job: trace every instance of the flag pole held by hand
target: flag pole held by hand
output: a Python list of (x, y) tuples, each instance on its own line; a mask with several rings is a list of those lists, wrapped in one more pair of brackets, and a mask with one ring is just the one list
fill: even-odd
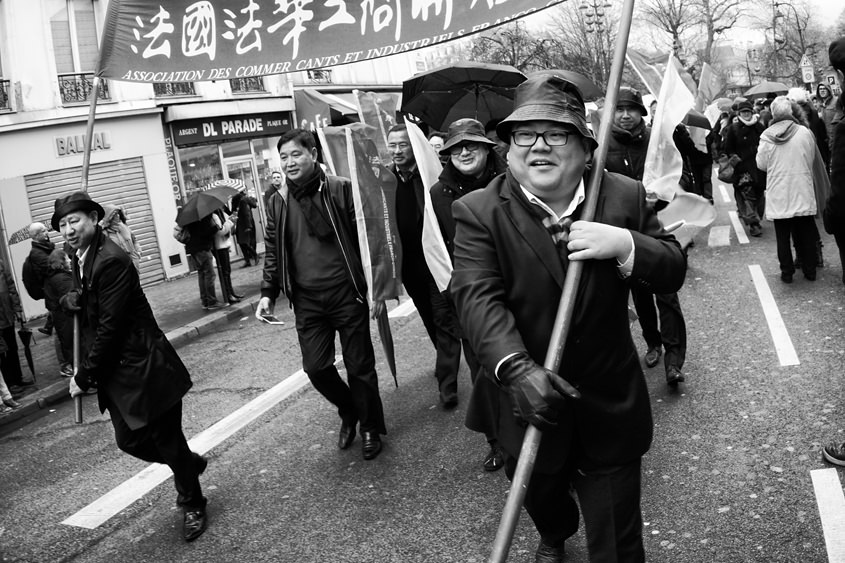
[[(605, 100), (598, 138), (598, 147), (594, 152), (585, 203), (581, 215), (581, 220), (592, 221), (594, 217), (609, 143), (609, 137), (621, 80), (632, 19), (634, 0), (624, 0)], [(536, 427), (529, 425), (524, 436), (519, 458), (509, 493), (488, 563), (502, 563), (506, 561), (516, 526), (533, 470), (542, 435)], [(576, 293), (583, 271), (584, 261), (572, 261), (568, 268), (549, 345), (543, 367), (557, 373), (559, 368), (574, 309)]]

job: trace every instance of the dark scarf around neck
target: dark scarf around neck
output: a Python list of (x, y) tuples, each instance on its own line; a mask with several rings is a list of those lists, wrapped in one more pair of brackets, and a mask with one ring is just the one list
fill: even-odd
[(320, 186), (324, 183), (325, 177), (319, 165), (315, 165), (315, 169), (311, 176), (305, 178), (301, 184), (294, 183), (291, 179), (286, 178), (286, 183), (291, 193), (302, 209), (309, 235), (314, 236), (323, 241), (331, 240), (333, 236), (333, 230), (327, 218), (327, 213), (313, 196), (318, 193)]

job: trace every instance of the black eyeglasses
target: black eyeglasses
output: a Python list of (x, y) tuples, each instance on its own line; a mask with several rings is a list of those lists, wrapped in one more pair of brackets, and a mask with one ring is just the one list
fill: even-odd
[(479, 150), (482, 146), (478, 143), (468, 143), (452, 147), (451, 147), (449, 151), (450, 155), (455, 156), (462, 154), (464, 147), (468, 152), (473, 153)]
[(522, 147), (532, 147), (536, 142), (538, 137), (542, 137), (546, 145), (551, 146), (562, 146), (566, 145), (571, 132), (563, 130), (551, 130), (540, 133), (530, 130), (517, 130), (512, 132), (512, 140), (515, 145)]

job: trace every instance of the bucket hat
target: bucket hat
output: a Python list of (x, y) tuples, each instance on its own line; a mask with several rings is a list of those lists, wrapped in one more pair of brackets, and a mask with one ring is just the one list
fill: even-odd
[(51, 219), (51, 226), (55, 231), (59, 231), (59, 223), (62, 217), (70, 213), (77, 211), (81, 211), (88, 213), (92, 211), (96, 211), (98, 215), (98, 221), (104, 217), (105, 213), (103, 208), (97, 203), (91, 199), (86, 192), (78, 191), (55, 199), (54, 212)]
[(528, 79), (516, 88), (514, 111), (496, 127), (497, 134), (502, 141), (510, 142), (512, 129), (515, 123), (542, 120), (572, 125), (583, 137), (590, 140), (594, 150), (598, 145), (592, 133), (587, 126), (585, 108), (582, 95), (577, 86), (558, 75), (553, 71), (542, 71), (530, 74)]
[(452, 148), (462, 142), (475, 142), (495, 146), (494, 142), (489, 140), (485, 135), (484, 128), (480, 122), (471, 118), (463, 118), (455, 121), (449, 125), (447, 136), (443, 148), (438, 152), (442, 155), (448, 155)]
[(617, 107), (624, 104), (636, 106), (640, 111), (643, 117), (648, 114), (644, 105), (641, 93), (636, 89), (629, 87), (620, 87), (616, 104), (617, 104)]

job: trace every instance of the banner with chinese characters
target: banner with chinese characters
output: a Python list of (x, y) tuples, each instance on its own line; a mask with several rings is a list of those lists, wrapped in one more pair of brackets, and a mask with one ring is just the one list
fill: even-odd
[(115, 80), (141, 82), (186, 82), (233, 79), (305, 70), (351, 63), (418, 49), (483, 31), (559, 3), (563, 0), (177, 0), (110, 0), (103, 36), (98, 76)]

